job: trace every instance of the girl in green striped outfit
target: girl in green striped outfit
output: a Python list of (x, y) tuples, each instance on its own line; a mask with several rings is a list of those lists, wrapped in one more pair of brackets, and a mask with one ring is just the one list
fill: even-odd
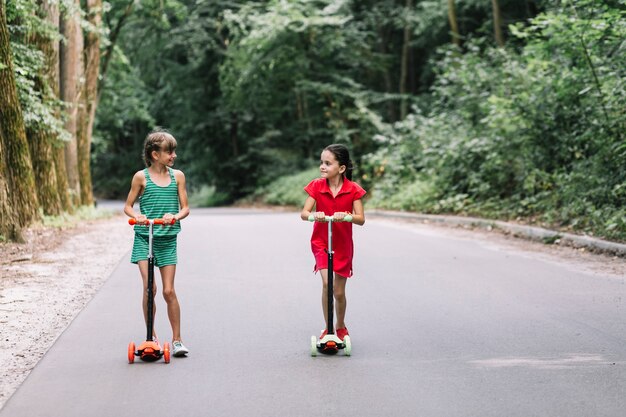
[[(171, 168), (177, 156), (175, 151), (177, 144), (176, 139), (165, 130), (155, 130), (146, 137), (143, 158), (147, 168), (139, 171), (132, 178), (131, 188), (126, 201), (124, 212), (139, 223), (149, 219), (162, 218), (167, 224), (174, 218), (176, 224), (169, 226), (155, 227), (153, 233), (153, 253), (155, 265), (159, 268), (163, 285), (163, 296), (167, 304), (167, 309), (173, 335), (173, 356), (184, 356), (189, 352), (182, 342), (180, 327), (180, 307), (174, 287), (177, 258), (177, 235), (181, 229), (180, 221), (189, 215), (189, 210), (184, 175), (182, 171)], [(131, 262), (138, 264), (143, 281), (144, 294), (143, 299), (144, 318), (147, 314), (148, 241), (148, 227), (136, 225)], [(133, 205), (139, 200), (139, 214), (135, 211)], [(156, 283), (153, 293), (156, 294)]]

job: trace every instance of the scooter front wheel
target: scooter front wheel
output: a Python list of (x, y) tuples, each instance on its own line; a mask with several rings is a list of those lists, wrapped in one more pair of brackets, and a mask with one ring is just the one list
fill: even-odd
[(347, 334), (344, 338), (343, 343), (344, 341), (344, 352), (346, 356), (351, 356), (351, 341), (350, 336), (347, 336)]
[(128, 346), (128, 360), (129, 364), (135, 363), (134, 362), (135, 354), (135, 344), (134, 342), (130, 342)]
[(164, 360), (166, 364), (170, 363), (170, 347), (168, 342), (165, 342), (163, 348), (163, 352)]
[(311, 336), (310, 343), (310, 352), (312, 357), (316, 357), (318, 352), (317, 345), (317, 339), (315, 336)]

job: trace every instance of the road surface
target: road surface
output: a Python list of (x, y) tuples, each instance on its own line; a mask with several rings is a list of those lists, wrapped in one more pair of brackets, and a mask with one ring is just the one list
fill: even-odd
[[(400, 416), (439, 417), (624, 416), (626, 411), (626, 326), (625, 279), (588, 272), (486, 242), (459, 237), (440, 229), (369, 219), (364, 227), (355, 226), (355, 276), (348, 284), (348, 323), (353, 343), (352, 357), (309, 357), (309, 338), (323, 328), (320, 300), (321, 280), (312, 273), (313, 259), (309, 248), (310, 224), (299, 220), (298, 214), (230, 209), (195, 209), (185, 222), (179, 240), (178, 294), (182, 307), (184, 341), (191, 351), (188, 358), (172, 358), (172, 363), (126, 363), (128, 341), (140, 342), (145, 336), (140, 307), (141, 287), (138, 272), (126, 256), (100, 291), (54, 345), (0, 412), (0, 417), (201, 416), (273, 417), (280, 416)], [(162, 341), (171, 337), (161, 294), (157, 298), (157, 329)]]

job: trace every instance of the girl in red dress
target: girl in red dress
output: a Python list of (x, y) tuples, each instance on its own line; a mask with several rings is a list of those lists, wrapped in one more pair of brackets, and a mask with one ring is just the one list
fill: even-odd
[[(341, 222), (333, 223), (333, 247), (334, 290), (336, 317), (336, 334), (342, 341), (348, 333), (345, 322), (346, 304), (346, 298), (345, 291), (347, 279), (352, 276), (353, 241), (352, 236), (352, 224), (364, 225), (365, 219), (362, 198), (366, 192), (357, 184), (351, 181), (353, 165), (347, 148), (340, 144), (333, 144), (325, 148), (321, 154), (320, 166), (321, 178), (311, 181), (304, 189), (308, 194), (301, 215), (302, 220), (307, 221), (312, 213), (316, 220), (314, 224), (311, 240), (311, 246), (315, 261), (315, 272), (320, 271), (323, 281), (322, 304), (325, 320), (328, 324), (328, 302), (327, 298), (328, 284), (328, 266), (326, 250), (328, 246), (328, 227), (324, 224), (325, 216), (332, 216), (337, 220), (341, 220), (348, 214), (352, 214), (352, 222)], [(325, 329), (320, 338), (326, 335)]]

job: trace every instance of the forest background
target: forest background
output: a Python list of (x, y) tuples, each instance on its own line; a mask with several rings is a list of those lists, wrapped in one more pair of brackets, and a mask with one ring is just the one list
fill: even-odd
[(357, 167), (354, 178), (369, 191), (365, 207), (452, 214), (514, 220), (626, 242), (626, 0), (125, 0), (0, 0), (0, 240), (19, 240), (22, 229), (48, 216), (58, 216), (94, 205), (94, 198), (125, 198), (133, 173), (142, 168), (141, 153), (145, 135), (156, 126), (165, 127), (179, 139), (177, 164), (186, 174), (193, 204), (202, 206), (230, 204), (241, 200), (300, 206), (304, 199), (303, 186), (317, 176), (318, 156), (325, 145), (336, 142), (348, 144)]

